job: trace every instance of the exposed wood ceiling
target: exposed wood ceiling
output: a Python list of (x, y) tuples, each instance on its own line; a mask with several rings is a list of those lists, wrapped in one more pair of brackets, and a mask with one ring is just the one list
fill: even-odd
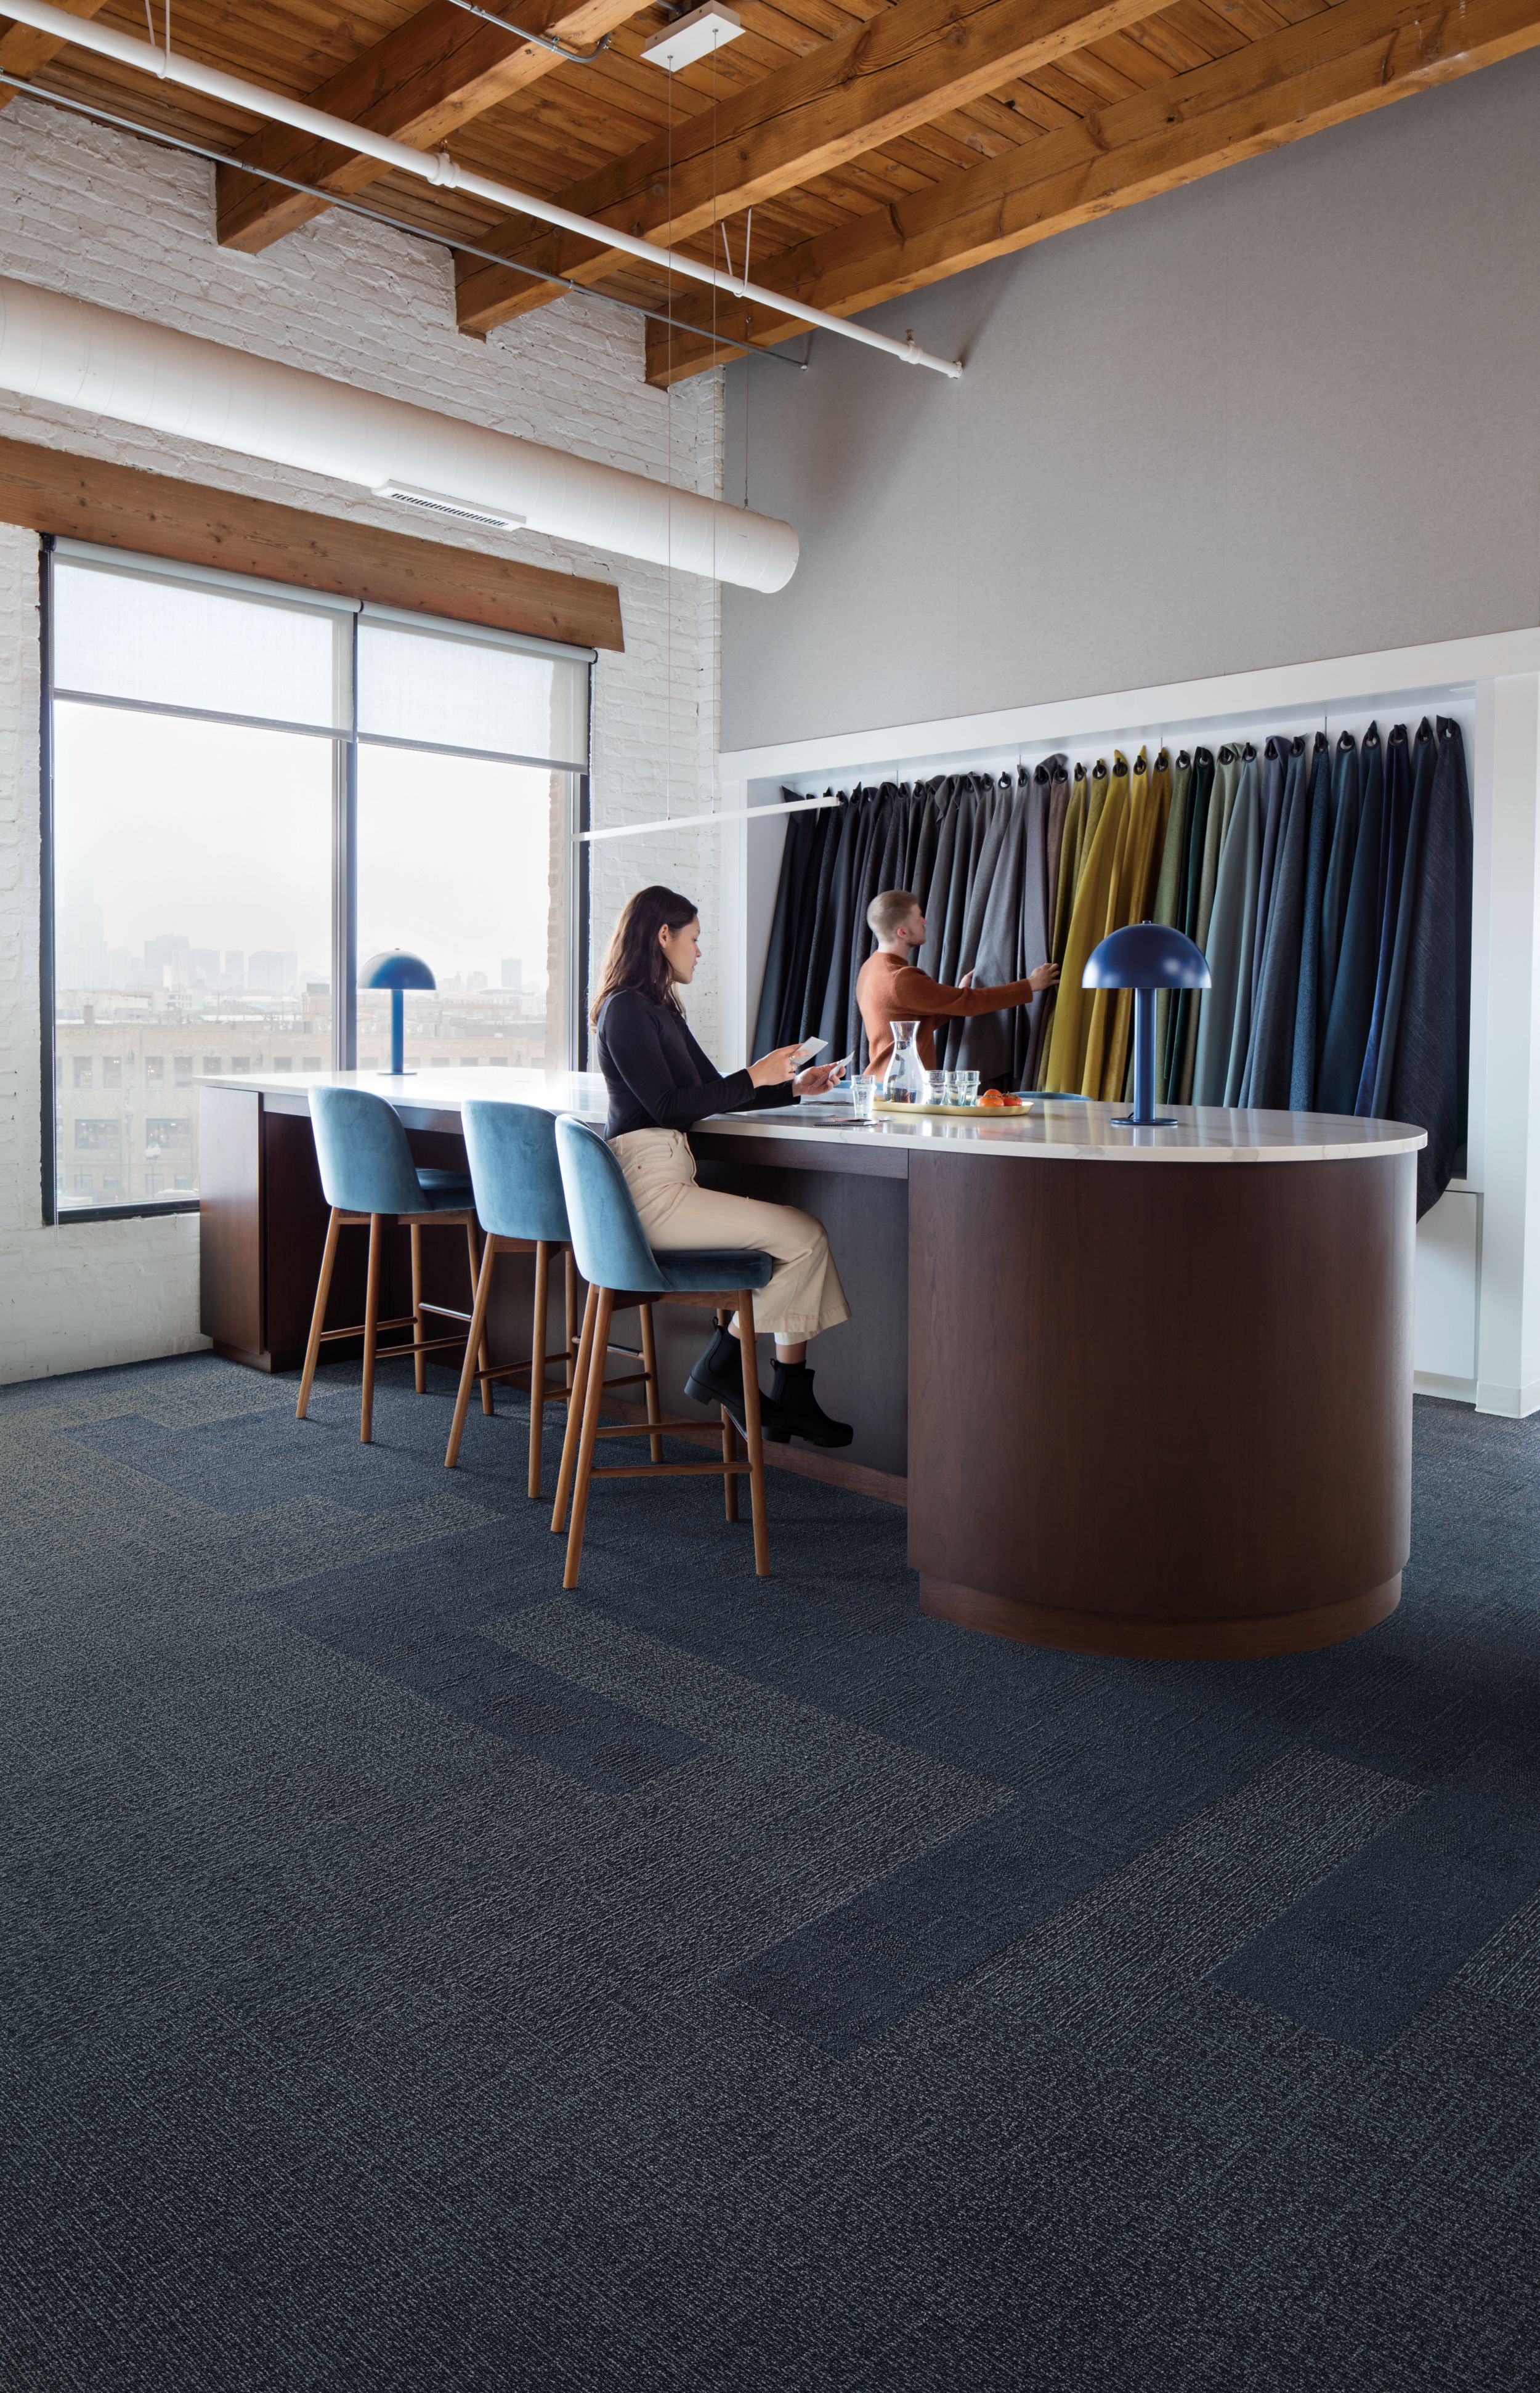
[[(519, 28), (504, 32), (444, 1), (174, 0), (176, 49), (513, 184), (609, 225), (740, 269), (788, 298), (847, 315), (1539, 43), (1540, 0), (1461, 0), (1427, 13), (1423, 0), (1179, 0), (1154, 12), (1140, 0), (734, 0), (747, 31), (730, 46), (672, 79), (642, 59), (642, 46), (675, 11), (628, 0), (486, 0)], [(0, 69), (241, 158), (216, 176), (219, 239), (258, 252), (324, 212), (326, 203), (260, 179), (264, 168), (348, 196), (446, 241), (493, 249), (507, 264), (463, 255), (456, 261), (461, 329), (478, 335), (561, 294), (531, 267), (668, 311), (674, 324), (648, 326), (647, 378), (664, 385), (800, 331), (796, 319), (659, 274), (613, 250), (475, 203), (13, 25), (0, 35)], [(74, 12), (145, 34), (143, 0), (62, 0)], [(580, 47), (611, 37), (593, 64), (570, 64), (520, 36), (533, 32)], [(150, 0), (158, 34), (165, 0)]]

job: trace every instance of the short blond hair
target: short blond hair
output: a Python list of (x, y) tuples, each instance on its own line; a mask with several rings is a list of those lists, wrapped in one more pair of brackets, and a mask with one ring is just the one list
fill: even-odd
[(917, 898), (907, 890), (896, 889), (880, 893), (869, 904), (867, 913), (868, 924), (881, 942), (893, 938), (902, 924), (920, 909)]

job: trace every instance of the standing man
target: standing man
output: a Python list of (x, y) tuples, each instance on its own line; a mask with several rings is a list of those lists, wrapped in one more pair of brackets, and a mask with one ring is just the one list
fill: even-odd
[(868, 909), (868, 922), (879, 940), (876, 951), (860, 969), (855, 991), (868, 1044), (868, 1072), (876, 1075), (885, 1070), (893, 1047), (891, 1026), (894, 1020), (919, 1019), (916, 1050), (923, 1068), (935, 1069), (934, 1031), (938, 1023), (950, 1018), (987, 1014), (1030, 1003), (1034, 996), (1057, 981), (1058, 966), (1044, 961), (1023, 980), (982, 988), (973, 987), (971, 971), (957, 987), (939, 983), (910, 964), (910, 953), (923, 946), (927, 924), (915, 896), (905, 890), (880, 893)]

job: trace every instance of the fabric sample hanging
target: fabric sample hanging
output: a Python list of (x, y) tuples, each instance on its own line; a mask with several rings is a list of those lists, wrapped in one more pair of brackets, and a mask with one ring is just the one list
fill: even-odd
[[(1158, 923), (1175, 927), (1181, 903), (1187, 828), (1193, 786), (1193, 761), (1187, 751), (1181, 751), (1176, 761), (1151, 919)], [(1156, 996), (1155, 1052), (1156, 1095), (1163, 1102), (1168, 1097), (1165, 1063), (1168, 1053), (1171, 993), (1163, 989)]]
[(1087, 829), (1081, 867), (1072, 909), (1044, 1083), (1047, 1090), (1080, 1094), (1093, 993), (1084, 990), (1081, 978), (1088, 956), (1102, 938), (1115, 859), (1118, 817), (1107, 803), (1112, 779), (1104, 760), (1098, 760), (1088, 789)]
[(1321, 1066), (1317, 1077), (1317, 1105), (1319, 1110), (1347, 1115), (1354, 1109), (1372, 1013), (1378, 944), (1384, 785), (1384, 751), (1376, 725), (1370, 724), (1360, 751), (1360, 802), (1359, 825), (1344, 915), (1341, 942)]
[[(1200, 863), (1196, 912), (1188, 933), (1197, 946), (1207, 949), (1218, 878), (1218, 869), (1240, 775), (1240, 755), (1233, 746), (1226, 744), (1218, 752)], [(1174, 1102), (1191, 1104), (1195, 1079), (1197, 1038), (1205, 992), (1195, 987), (1180, 991), (1176, 1009)]]
[(1417, 1123), (1427, 1131), (1429, 1144), (1416, 1156), (1418, 1217), (1436, 1202), (1463, 1163), (1468, 1127), (1472, 858), (1472, 819), (1462, 735), (1455, 721), (1441, 717), (1437, 726), (1437, 763), (1423, 815), (1416, 827), (1417, 868), (1402, 907), (1410, 925), (1397, 1040), (1388, 1092), (1390, 1118)]
[(1305, 884), (1288, 1105), (1291, 1109), (1309, 1110), (1313, 1106), (1318, 1049), (1323, 913), (1327, 869), (1334, 828), (1332, 808), (1334, 785), (1329, 747), (1325, 733), (1317, 733), (1312, 752)]
[[(1391, 971), (1412, 809), (1415, 767), (1404, 725), (1397, 725), (1387, 745), (1379, 901), (1379, 931), (1375, 992), (1354, 1111), (1362, 1117), (1370, 1113), (1391, 996)], [(1425, 718), (1418, 734), (1419, 750), (1432, 739), (1431, 730)]]
[[(1206, 746), (1194, 751), (1192, 789), (1184, 843), (1181, 901), (1175, 927), (1201, 946), (1202, 873), (1216, 770), (1215, 756)], [(1189, 1103), (1193, 1058), (1188, 1050), (1188, 1028), (1193, 1029), (1195, 1054), (1195, 990), (1182, 989), (1168, 1000), (1166, 1020), (1166, 1042), (1160, 1076), (1168, 1102)]]
[(1250, 747), (1244, 754), (1219, 866), (1214, 904), (1205, 950), (1212, 977), (1199, 1020), (1194, 1069), (1194, 1102), (1200, 1105), (1231, 1105), (1237, 1104), (1249, 1040), (1251, 1012), (1251, 963), (1255, 942), (1261, 848), (1261, 821), (1258, 756)]
[[(1394, 930), (1385, 999), (1378, 1024), (1373, 1079), (1368, 1085), (1368, 1111), (1373, 1115), (1388, 1103), (1412, 936), (1412, 915), (1415, 905), (1418, 856), (1429, 809), (1438, 752), (1431, 724), (1424, 717), (1419, 726), (1411, 760), (1411, 785), (1404, 854), (1399, 882), (1393, 892)], [(1371, 1026), (1371, 1042), (1375, 1040), (1377, 1026)], [(1368, 1080), (1368, 1058), (1364, 1078)]]
[(1302, 738), (1291, 743), (1274, 852), (1272, 886), (1265, 926), (1259, 923), (1262, 962), (1257, 977), (1251, 1044), (1241, 1096), (1242, 1105), (1266, 1109), (1286, 1109), (1289, 1102), (1306, 886), (1312, 777)]
[(1335, 988), (1347, 900), (1358, 835), (1360, 810), (1360, 781), (1357, 746), (1351, 733), (1344, 730), (1339, 739), (1333, 770), (1332, 834), (1321, 909), (1318, 979), (1315, 1072), (1317, 1083)]

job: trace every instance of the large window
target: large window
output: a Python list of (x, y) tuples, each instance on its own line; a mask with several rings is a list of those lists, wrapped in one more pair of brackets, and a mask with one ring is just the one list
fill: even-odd
[(584, 804), (590, 653), (59, 543), (44, 569), (48, 660), (46, 931), (53, 961), (46, 1052), (51, 1094), (45, 1198), (51, 1214), (160, 1209), (196, 1202), (199, 1081), (220, 1074), (381, 1066), (388, 1060), (388, 1001), (355, 992), (359, 958), (398, 945), (427, 960), (438, 987), (406, 1000), (415, 1065), (562, 1065), (574, 1014), (570, 961), (580, 952), (571, 858)]

